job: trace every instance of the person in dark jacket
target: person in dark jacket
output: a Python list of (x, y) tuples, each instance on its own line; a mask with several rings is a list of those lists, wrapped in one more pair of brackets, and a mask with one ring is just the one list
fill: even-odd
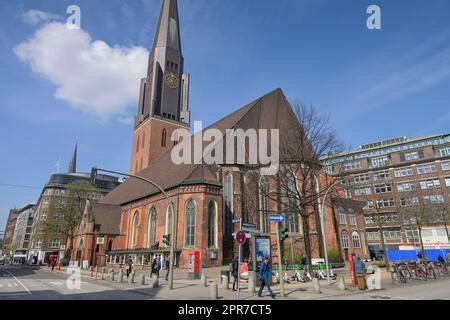
[(357, 275), (358, 286), (360, 290), (364, 290), (367, 288), (366, 283), (365, 277), (366, 273), (366, 268), (365, 264), (361, 258), (357, 255), (356, 254), (354, 263), (355, 265), (355, 271)]
[(51, 270), (54, 271), (54, 269), (57, 263), (57, 259), (55, 258), (53, 258), (51, 262), (51, 268), (52, 266)]
[(165, 261), (165, 265), (166, 273), (165, 278), (167, 282), (168, 280), (170, 269), (170, 259), (169, 255), (167, 255)]
[(151, 278), (153, 274), (157, 272), (156, 271), (157, 260), (158, 259), (154, 258), (151, 265), (151, 272), (150, 276)]
[(158, 258), (157, 262), (156, 263), (156, 270), (155, 272), (159, 278), (161, 267), (162, 267), (161, 262), (161, 258)]
[(127, 260), (125, 265), (126, 269), (126, 275), (128, 279), (129, 277), (129, 276), (132, 270), (132, 259), (129, 257)]
[(239, 264), (237, 259), (234, 259), (232, 263), (232, 270), (231, 274), (232, 274), (234, 280), (233, 281), (233, 291), (237, 291), (238, 277), (238, 272), (239, 272), (238, 268), (238, 264)]
[(259, 278), (261, 281), (261, 285), (258, 293), (258, 297), (262, 297), (262, 293), (265, 286), (267, 286), (267, 288), (272, 298), (275, 298), (275, 295), (271, 289), (270, 284), (269, 274), (275, 275), (275, 274), (271, 269), (269, 265), (269, 258), (265, 257), (260, 269), (259, 274)]

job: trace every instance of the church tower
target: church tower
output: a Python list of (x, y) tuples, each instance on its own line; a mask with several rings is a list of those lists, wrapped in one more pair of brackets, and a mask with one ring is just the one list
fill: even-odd
[(130, 174), (135, 174), (145, 169), (155, 160), (171, 149), (173, 145), (171, 138), (173, 132), (177, 129), (182, 128), (189, 129), (190, 125), (189, 96), (189, 75), (183, 73), (184, 61), (182, 54), (179, 24), (177, 0), (163, 0), (162, 8), (152, 49), (149, 59), (147, 77), (141, 80), (141, 84), (138, 113), (135, 119)]

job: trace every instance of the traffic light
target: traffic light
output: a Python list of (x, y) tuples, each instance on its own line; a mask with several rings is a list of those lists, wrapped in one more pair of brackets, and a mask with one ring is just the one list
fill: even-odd
[(288, 230), (288, 227), (281, 227), (279, 230), (280, 237), (280, 241), (283, 241), (290, 236), (287, 234)]
[(170, 246), (170, 241), (171, 235), (169, 234), (165, 235), (163, 235), (164, 241), (163, 239), (163, 243), (167, 246)]

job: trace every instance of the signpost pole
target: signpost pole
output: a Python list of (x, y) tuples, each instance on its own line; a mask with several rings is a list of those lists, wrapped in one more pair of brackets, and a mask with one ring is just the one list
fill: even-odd
[(282, 273), (282, 257), (281, 250), (280, 237), (279, 226), (280, 222), (277, 222), (277, 240), (278, 258), (279, 267), (280, 283), (280, 296), (283, 297), (285, 296), (284, 285), (284, 281)]
[[(237, 300), (239, 300), (240, 288), (240, 267), (241, 261), (242, 245), (243, 244), (239, 243), (238, 264), (238, 277), (237, 294)], [(242, 218), (240, 218), (240, 223), (239, 221), (240, 226), (239, 230), (242, 230)]]

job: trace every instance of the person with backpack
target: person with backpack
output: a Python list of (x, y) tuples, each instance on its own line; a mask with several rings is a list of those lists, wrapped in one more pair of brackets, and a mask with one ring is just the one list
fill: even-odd
[(270, 284), (269, 274), (275, 275), (275, 274), (271, 269), (269, 265), (269, 258), (265, 257), (260, 269), (259, 274), (259, 278), (261, 281), (261, 285), (258, 293), (258, 297), (262, 297), (262, 293), (265, 286), (266, 286), (270, 294), (273, 299), (275, 298), (275, 295), (271, 289)]
[(233, 277), (233, 291), (237, 291), (238, 277), (238, 272), (239, 272), (238, 268), (238, 264), (239, 264), (237, 259), (234, 259), (232, 263), (232, 270), (231, 274)]

